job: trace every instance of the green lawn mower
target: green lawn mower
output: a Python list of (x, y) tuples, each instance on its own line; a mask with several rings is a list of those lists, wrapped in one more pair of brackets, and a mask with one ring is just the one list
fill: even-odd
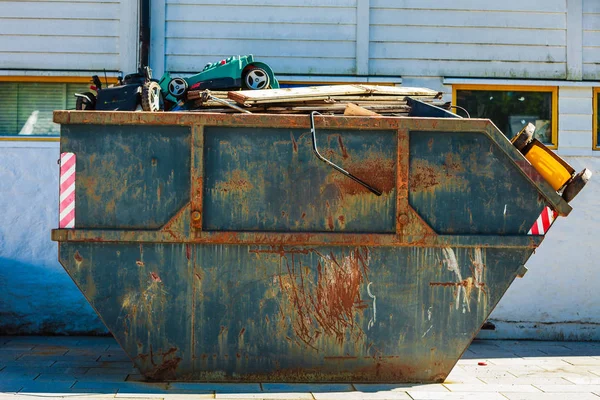
[(247, 90), (278, 89), (279, 84), (272, 70), (267, 64), (255, 61), (253, 55), (235, 56), (213, 63), (208, 63), (200, 73), (186, 78), (172, 77), (167, 71), (159, 81), (164, 100), (171, 103), (171, 107), (164, 107), (168, 110), (186, 109), (185, 102), (185, 94), (190, 90), (234, 90), (243, 89)]

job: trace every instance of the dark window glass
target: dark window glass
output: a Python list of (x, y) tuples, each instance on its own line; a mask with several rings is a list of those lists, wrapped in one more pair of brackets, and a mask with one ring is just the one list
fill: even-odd
[(552, 144), (552, 92), (515, 91), (469, 90), (460, 89), (456, 91), (456, 105), (465, 108), (472, 118), (488, 118), (510, 139), (529, 123), (535, 124), (535, 138), (546, 144)]

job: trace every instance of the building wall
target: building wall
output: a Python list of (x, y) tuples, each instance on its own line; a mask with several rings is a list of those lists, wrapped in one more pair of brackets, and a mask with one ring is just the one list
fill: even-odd
[(12, 71), (19, 74), (32, 70), (49, 72), (54, 71), (78, 75), (81, 70), (94, 71), (115, 71), (120, 70), (131, 71), (136, 69), (136, 40), (137, 8), (135, 1), (127, 0), (65, 1), (0, 1), (0, 70)]
[(566, 75), (566, 4), (564, 0), (553, 0), (541, 2), (533, 0), (509, 0), (500, 2), (462, 1), (451, 2), (431, 0), (371, 0), (370, 48), (369, 73), (375, 75), (412, 75), (416, 71), (425, 76), (508, 78), (520, 77), (554, 79), (564, 79)]
[(0, 254), (0, 334), (28, 333), (32, 334), (102, 333), (107, 331), (58, 261), (57, 243), (50, 241), (50, 230), (57, 227), (58, 211), (58, 167), (59, 149), (58, 142), (34, 142), (0, 141)]
[[(205, 64), (234, 54), (252, 54), (271, 65), (280, 79), (331, 81), (389, 81), (407, 86), (422, 86), (443, 91), (445, 99), (451, 100), (452, 78), (466, 82), (473, 78), (491, 84), (551, 85), (559, 87), (558, 150), (577, 170), (588, 167), (597, 175), (573, 204), (574, 212), (567, 218), (560, 218), (527, 265), (529, 274), (514, 283), (490, 317), (497, 330), (481, 332), (483, 338), (600, 339), (598, 279), (594, 261), (595, 233), (600, 227), (600, 220), (596, 217), (600, 195), (600, 153), (592, 151), (592, 88), (600, 86), (600, 4), (595, 0), (506, 0), (502, 2), (418, 0), (291, 0), (286, 2), (271, 0), (225, 0), (217, 3), (206, 0), (152, 0), (151, 66), (157, 76), (166, 70), (187, 74), (201, 70)], [(0, 333), (98, 333), (107, 332), (57, 261), (56, 243), (50, 241), (49, 230), (56, 227), (58, 172), (58, 143), (0, 141), (0, 277)], [(88, 71), (106, 69), (134, 71), (137, 45), (135, 1), (101, 0), (93, 2), (42, 1), (32, 2), (0, 2), (0, 75), (89, 75)]]
[(164, 53), (160, 51), (161, 46), (155, 38), (157, 56), (164, 64), (156, 63), (155, 71), (198, 72), (207, 64), (233, 55), (253, 54), (283, 74), (355, 74), (356, 42), (357, 0), (292, 0), (284, 2), (272, 0), (227, 0), (215, 5), (215, 1), (197, 0), (165, 0), (163, 10), (166, 28), (163, 39)]
[(596, 0), (583, 0), (583, 15), (582, 19), (583, 33), (583, 79), (596, 80), (600, 80), (600, 3)]

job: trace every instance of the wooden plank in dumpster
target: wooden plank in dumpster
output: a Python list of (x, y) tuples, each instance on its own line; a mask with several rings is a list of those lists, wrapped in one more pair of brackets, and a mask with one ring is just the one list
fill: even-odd
[(141, 372), (153, 380), (323, 382), (442, 382), (544, 236), (526, 235), (547, 205), (565, 216), (571, 209), (488, 120), (454, 119), (316, 117), (320, 153), (383, 192), (379, 197), (316, 158), (312, 149), (308, 116), (56, 112), (55, 121), (61, 124), (61, 151), (77, 154), (76, 228), (53, 230), (53, 239), (59, 241), (61, 263)]

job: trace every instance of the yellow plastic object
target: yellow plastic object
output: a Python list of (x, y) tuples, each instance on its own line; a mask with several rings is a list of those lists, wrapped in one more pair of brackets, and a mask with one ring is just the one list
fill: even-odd
[(542, 176), (551, 185), (554, 190), (560, 189), (571, 177), (571, 175), (567, 169), (557, 161), (555, 159), (552, 155), (548, 153), (549, 151), (542, 147), (534, 144), (525, 155), (526, 158)]

